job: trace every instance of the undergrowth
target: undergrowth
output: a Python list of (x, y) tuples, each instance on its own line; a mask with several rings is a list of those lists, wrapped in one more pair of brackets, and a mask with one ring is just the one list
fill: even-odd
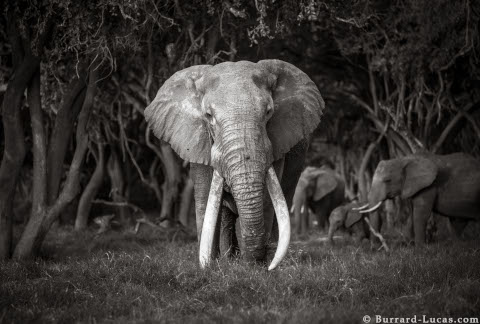
[(212, 322), (247, 323), (261, 322), (294, 323), (328, 322), (333, 323), (361, 323), (364, 315), (381, 315), (391, 317), (420, 315), (462, 317), (479, 315), (480, 303), (480, 242), (476, 240), (434, 243), (420, 250), (409, 246), (393, 246), (390, 253), (379, 251), (367, 244), (360, 247), (349, 244), (342, 244), (331, 247), (315, 240), (295, 242), (278, 270), (267, 272), (265, 266), (247, 264), (237, 259), (223, 259), (215, 261), (210, 269), (200, 270), (198, 266), (196, 241), (170, 242), (150, 236), (112, 233), (100, 236), (64, 231), (51, 236), (44, 249), (44, 255), (50, 256), (27, 262), (0, 262), (0, 322), (153, 322), (208, 323)]

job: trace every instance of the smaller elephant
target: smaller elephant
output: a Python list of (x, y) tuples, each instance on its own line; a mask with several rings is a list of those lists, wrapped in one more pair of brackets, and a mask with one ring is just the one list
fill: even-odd
[(415, 245), (424, 245), (427, 222), (432, 212), (448, 217), (457, 234), (461, 234), (468, 221), (480, 219), (480, 161), (464, 153), (454, 153), (447, 155), (419, 154), (388, 160), (384, 160), (379, 163), (374, 174), (370, 191), (368, 197), (368, 204), (360, 208), (362, 213), (370, 212), (376, 210), (384, 200), (400, 196), (404, 199), (410, 199), (412, 203)]
[(293, 211), (298, 234), (304, 233), (308, 226), (308, 209), (310, 208), (317, 217), (318, 224), (319, 228), (328, 228), (328, 217), (333, 209), (344, 202), (344, 195), (345, 185), (342, 179), (338, 177), (332, 169), (328, 166), (316, 167), (309, 166), (301, 173), (294, 195), (291, 211)]
[(358, 242), (365, 238), (368, 238), (369, 234), (369, 230), (367, 224), (362, 221), (362, 216), (359, 211), (354, 209), (360, 207), (360, 205), (358, 202), (354, 201), (338, 207), (334, 209), (331, 213), (329, 217), (329, 222), (328, 239), (331, 244), (333, 244), (333, 235), (339, 228), (343, 227), (349, 231), (353, 236), (355, 241)]

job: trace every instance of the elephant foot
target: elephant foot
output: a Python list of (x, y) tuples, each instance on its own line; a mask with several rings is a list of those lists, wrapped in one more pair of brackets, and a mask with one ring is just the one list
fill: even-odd
[(237, 217), (228, 207), (222, 206), (221, 210), (220, 221), (220, 229), (219, 248), (221, 257), (234, 257), (239, 255), (240, 251), (239, 245), (237, 240), (235, 227), (236, 217)]

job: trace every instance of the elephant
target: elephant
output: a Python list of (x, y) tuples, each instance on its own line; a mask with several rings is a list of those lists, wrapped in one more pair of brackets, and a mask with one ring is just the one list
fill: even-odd
[(345, 200), (344, 195), (345, 185), (343, 180), (335, 174), (334, 170), (324, 164), (321, 168), (309, 166), (301, 173), (300, 178), (296, 187), (292, 204), (292, 209), (297, 228), (297, 233), (301, 234), (306, 230), (308, 222), (308, 207), (316, 214), (319, 228), (328, 228), (328, 217), (333, 209), (342, 204)]
[[(177, 72), (163, 84), (152, 103), (145, 109), (145, 118), (156, 137), (168, 143), (183, 160), (190, 162), (190, 170), (194, 185), (194, 193), (200, 266), (205, 269), (214, 257), (229, 255), (239, 245), (241, 257), (249, 262), (264, 262), (267, 257), (267, 245), (278, 236), (277, 248), (268, 269), (273, 270), (287, 253), (291, 232), (287, 201), (291, 200), (298, 179), (303, 168), (310, 135), (319, 124), (325, 105), (317, 86), (306, 74), (292, 64), (279, 60), (263, 60), (256, 63), (247, 61), (225, 62), (215, 65), (195, 65)], [(276, 218), (276, 230), (272, 230), (274, 226), (274, 214)], [(235, 225), (237, 217), (239, 225)]]
[(445, 155), (439, 155), (424, 153), (409, 155), (404, 157), (380, 161), (375, 171), (372, 181), (372, 185), (368, 195), (368, 203), (360, 208), (362, 213), (370, 212), (376, 210), (382, 203), (386, 199), (400, 196), (404, 199), (411, 199), (413, 212), (413, 224), (415, 245), (421, 245), (425, 243), (426, 227), (428, 219), (432, 212), (448, 217), (456, 232), (460, 235), (469, 220), (478, 220), (480, 216), (480, 161), (465, 153), (456, 153)]
[(360, 207), (360, 202), (355, 201), (336, 207), (330, 214), (329, 218), (328, 241), (333, 245), (333, 235), (339, 228), (343, 227), (347, 229), (354, 237), (356, 241), (360, 241), (365, 238), (369, 238), (369, 231), (368, 227), (365, 222), (362, 221), (362, 216), (356, 208)]

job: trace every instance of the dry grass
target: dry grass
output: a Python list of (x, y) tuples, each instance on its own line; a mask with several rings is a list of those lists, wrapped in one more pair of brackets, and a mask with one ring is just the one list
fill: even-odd
[(158, 322), (217, 322), (240, 323), (266, 322), (301, 323), (320, 322), (343, 323), (360, 323), (364, 315), (381, 314), (387, 316), (433, 315), (437, 316), (478, 316), (480, 307), (480, 241), (445, 242), (417, 250), (407, 246), (393, 246), (389, 254), (370, 249), (369, 245), (360, 247), (347, 244), (329, 247), (318, 241), (294, 244), (287, 258), (276, 272), (266, 272), (265, 267), (248, 265), (238, 260), (220, 260), (210, 270), (202, 271), (197, 266), (196, 242), (178, 242), (174, 243), (150, 237), (113, 233), (97, 237), (90, 234), (80, 235), (62, 231), (48, 241), (45, 252), (54, 257), (25, 263), (12, 262), (0, 264), (0, 322)]

